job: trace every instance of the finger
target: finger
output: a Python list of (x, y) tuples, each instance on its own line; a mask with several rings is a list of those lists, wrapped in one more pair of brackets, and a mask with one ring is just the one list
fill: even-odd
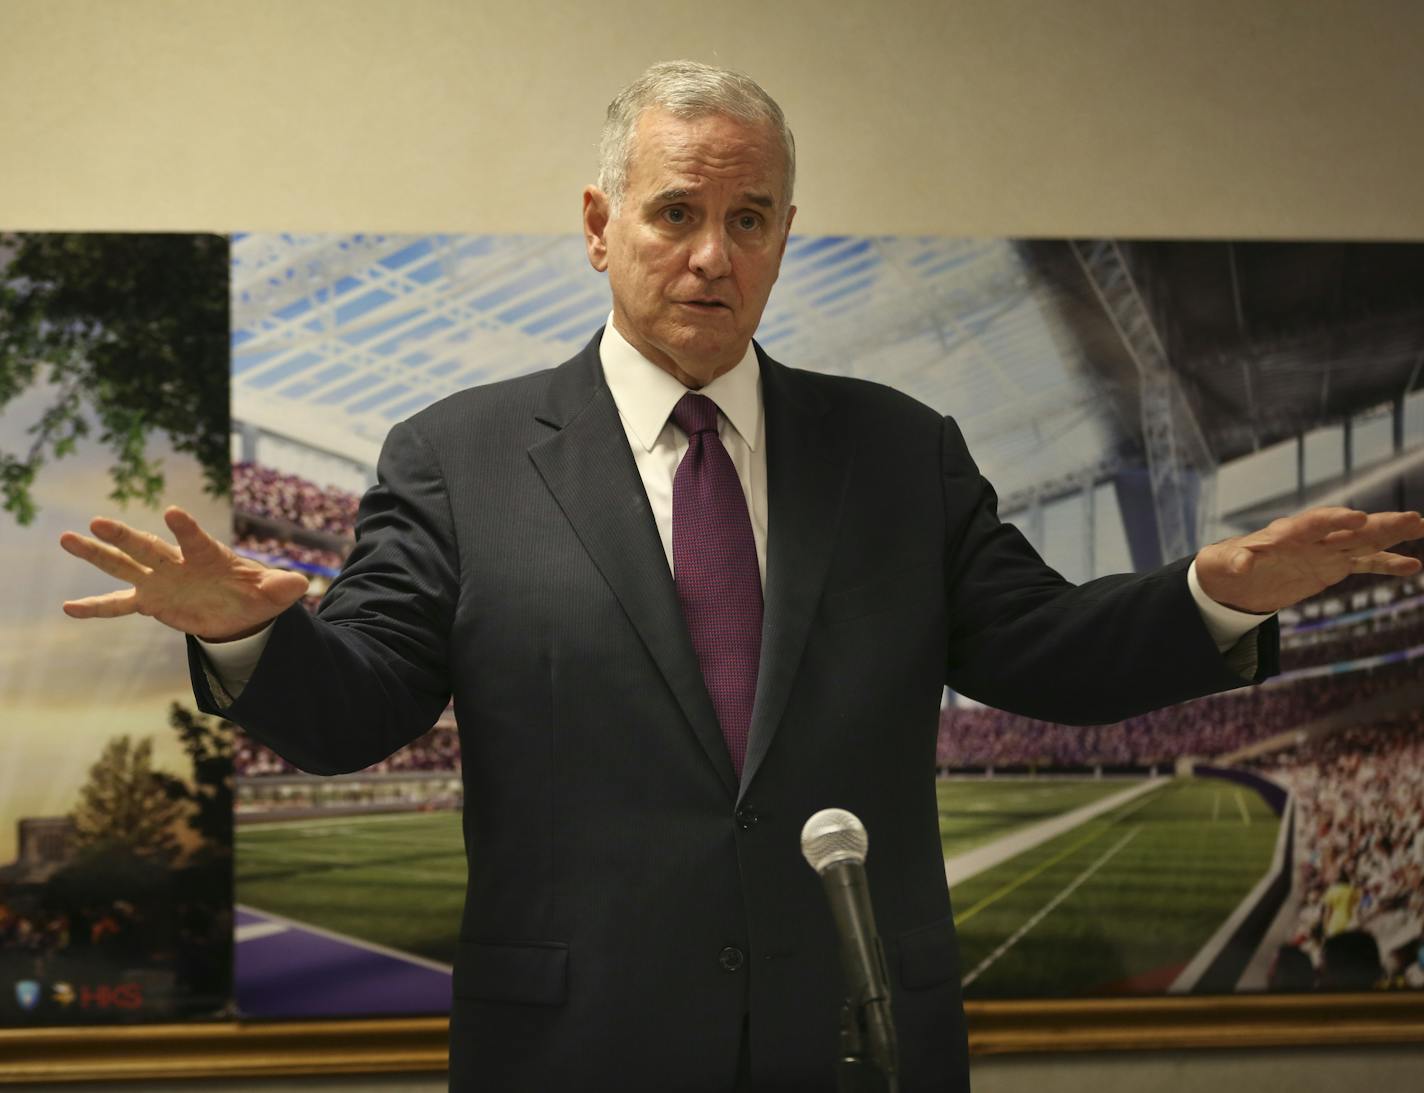
[(1375, 545), (1377, 549), (1385, 550), (1399, 543), (1424, 537), (1424, 519), (1416, 512), (1373, 513), (1363, 533), (1364, 537)]
[(1408, 576), (1420, 571), (1424, 564), (1418, 559), (1385, 551), (1375, 553), (1353, 559), (1353, 573), (1376, 574), (1395, 576)]
[(1415, 512), (1369, 514), (1367, 525), (1357, 530), (1332, 532), (1321, 542), (1342, 553), (1358, 555), (1370, 554), (1393, 547), (1399, 543), (1424, 536), (1424, 522)]
[(64, 612), (71, 617), (78, 619), (118, 617), (135, 613), (137, 609), (138, 595), (133, 588), (70, 601), (66, 601), (63, 605)]
[(72, 532), (66, 532), (60, 536), (60, 546), (70, 554), (95, 566), (110, 576), (136, 585), (152, 571), (136, 563), (130, 556), (111, 546)]
[(1319, 542), (1336, 531), (1358, 531), (1367, 524), (1368, 516), (1362, 511), (1341, 507), (1319, 507), (1275, 521), (1267, 530), (1272, 541), (1296, 544)]
[(220, 554), (224, 548), (212, 536), (207, 533), (189, 513), (176, 506), (171, 506), (164, 512), (164, 522), (174, 535), (183, 558), (188, 561), (198, 563), (208, 560)]
[(152, 568), (162, 564), (176, 563), (182, 560), (177, 548), (153, 534), (136, 530), (118, 521), (103, 517), (96, 517), (91, 523), (91, 529), (96, 537), (123, 551), (141, 563)]

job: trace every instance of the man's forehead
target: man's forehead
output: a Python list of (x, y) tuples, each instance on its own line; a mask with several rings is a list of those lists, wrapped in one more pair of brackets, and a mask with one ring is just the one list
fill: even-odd
[(640, 117), (629, 163), (629, 175), (650, 195), (648, 200), (692, 197), (711, 186), (729, 182), (741, 185), (743, 198), (758, 206), (773, 206), (785, 172), (785, 155), (777, 135), (768, 123), (750, 122), (725, 115), (712, 114), (683, 118), (660, 108), (651, 108)]

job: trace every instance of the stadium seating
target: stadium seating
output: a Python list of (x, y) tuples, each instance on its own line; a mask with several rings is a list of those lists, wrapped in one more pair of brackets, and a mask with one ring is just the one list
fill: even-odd
[(1424, 969), (1419, 962), (1424, 906), (1424, 712), (1416, 710), (1389, 721), (1349, 728), (1261, 760), (1257, 769), (1292, 788), (1300, 810), (1296, 887), (1301, 902), (1291, 943), (1313, 959), (1322, 989), (1356, 989), (1384, 976), (1401, 985), (1424, 986)]
[(1221, 756), (1392, 688), (1418, 675), (1417, 661), (1378, 669), (1294, 680), (1268, 687), (1227, 692), (1104, 726), (1067, 726), (1048, 723), (986, 707), (949, 706), (942, 711), (937, 756), (938, 767), (959, 770), (1032, 767), (1036, 769), (1170, 766), (1179, 756)]
[(233, 503), (235, 512), (283, 520), (305, 529), (320, 531), (349, 538), (353, 531), (359, 498), (356, 494), (329, 487), (323, 488), (295, 475), (286, 474), (252, 463), (240, 462), (233, 465)]

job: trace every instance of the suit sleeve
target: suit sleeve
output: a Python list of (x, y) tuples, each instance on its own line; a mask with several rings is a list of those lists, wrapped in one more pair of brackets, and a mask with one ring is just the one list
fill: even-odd
[(327, 592), (315, 618), (296, 604), (278, 617), (252, 677), (236, 699), (225, 703), (195, 641), (189, 637), (190, 673), (199, 707), (223, 715), (301, 769), (325, 775), (358, 770), (382, 759), (424, 733), (449, 701), (449, 637), (459, 590), (459, 563), (445, 481), (438, 459), (410, 421), (392, 428), (378, 462), (378, 482), (362, 499), (356, 526), (356, 546), (342, 571)]
[(1147, 573), (1112, 575), (1074, 586), (1046, 564), (1017, 529), (998, 520), (996, 494), (975, 466), (956, 423), (946, 418), (941, 446), (946, 519), (947, 618), (950, 632), (946, 681), (954, 689), (978, 701), (1030, 717), (1068, 724), (1105, 723), (1268, 677), (1278, 671), (1278, 627), (1273, 617), (1256, 630), (1256, 672), (1247, 680), (1231, 668), (1212, 639), (1191, 596), (1186, 577), (1190, 556)]

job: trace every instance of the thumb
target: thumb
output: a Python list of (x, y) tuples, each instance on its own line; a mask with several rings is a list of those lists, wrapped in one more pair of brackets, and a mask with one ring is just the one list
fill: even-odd
[(270, 602), (287, 606), (304, 596), (309, 588), (309, 580), (301, 574), (286, 570), (272, 569), (264, 572), (258, 583), (258, 589)]

